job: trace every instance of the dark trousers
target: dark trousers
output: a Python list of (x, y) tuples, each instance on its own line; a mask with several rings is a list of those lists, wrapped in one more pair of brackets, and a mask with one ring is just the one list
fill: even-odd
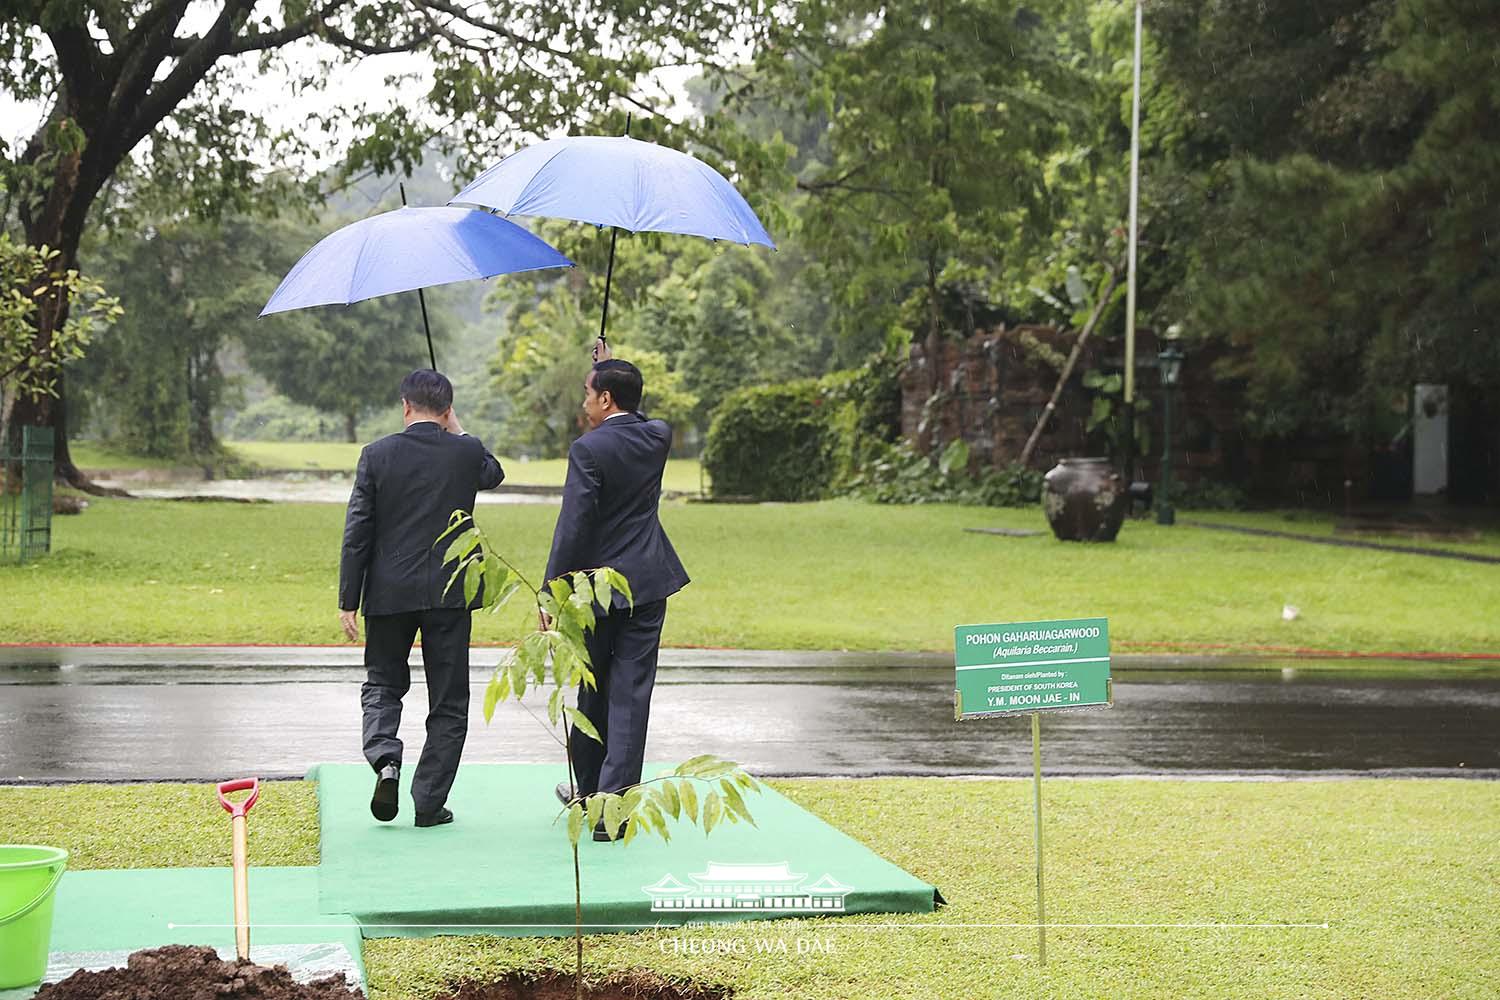
[(600, 791), (614, 792), (638, 783), (641, 779), (651, 700), (657, 666), (660, 637), (666, 609), (666, 599), (627, 610), (614, 610), (598, 621), (588, 643), (596, 689), (579, 688), (578, 707), (595, 726), (603, 740), (603, 745), (575, 729), (570, 742), (573, 764), (579, 795), (588, 795)]
[(402, 698), (410, 688), (409, 656), (416, 634), (420, 631), (428, 694), (425, 744), (410, 787), (417, 812), (434, 812), (444, 805), (455, 777), (466, 738), (469, 702), (469, 669), (470, 611), (459, 609), (434, 609), (424, 611), (366, 617), (365, 665), (368, 677), (361, 690), (364, 755), (377, 771), (386, 762), (402, 762), (403, 744), (397, 735), (402, 711)]

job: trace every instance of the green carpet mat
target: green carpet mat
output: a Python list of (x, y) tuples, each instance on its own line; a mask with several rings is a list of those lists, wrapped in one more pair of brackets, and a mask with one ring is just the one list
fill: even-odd
[[(229, 868), (167, 868), (68, 871), (57, 888), (47, 981), (55, 981), (80, 968), (99, 969), (122, 964), (131, 951), (170, 944), (201, 944), (215, 947), (223, 957), (233, 957), (235, 950), (232, 905), (232, 874)], [(307, 979), (342, 971), (351, 979), (363, 983), (362, 946), (358, 924), (347, 915), (318, 912), (316, 869), (308, 867), (252, 867), (249, 876), (252, 959), (263, 964), (286, 963), (299, 978)], [(0, 992), (0, 1000), (31, 995), (29, 990)]]
[[(442, 934), (550, 935), (571, 933), (575, 914), (572, 858), (553, 788), (564, 769), (551, 765), (463, 765), (448, 802), (457, 819), (451, 826), (415, 829), (405, 770), (399, 818), (385, 825), (368, 813), (374, 775), (367, 766), (324, 764), (308, 776), (319, 783), (321, 859), (317, 877), (320, 910), (355, 915), (366, 937), (415, 937)], [(584, 921), (593, 933), (702, 922), (879, 912), (932, 912), (938, 897), (934, 889), (767, 787), (746, 801), (759, 826), (725, 824), (706, 838), (699, 827), (680, 821), (669, 844), (654, 836), (639, 836), (628, 846), (585, 839), (580, 845)], [(648, 777), (672, 766), (647, 765)]]

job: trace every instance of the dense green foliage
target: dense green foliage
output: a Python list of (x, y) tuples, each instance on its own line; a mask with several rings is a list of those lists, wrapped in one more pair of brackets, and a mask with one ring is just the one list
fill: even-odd
[[(657, 14), (603, 0), (566, 11), (500, 3), (486, 15), (421, 0), (398, 11), (350, 3), (319, 25), (291, 7), (263, 22), (228, 19), (175, 90), (150, 83), (147, 61), (167, 69), (187, 47), (99, 64), (97, 81), (56, 53), (135, 43), (133, 6), (32, 3), (0, 35), (4, 86), (15, 98), (56, 102), (54, 116), (4, 162), (4, 223), (33, 237), (91, 232), (84, 254), (150, 274), (138, 251), (107, 246), (183, 233), (184, 217), (222, 217), (302, 202), (363, 172), (443, 161), (447, 190), (530, 135), (571, 131), (631, 134), (693, 151), (726, 171), (769, 225), (778, 253), (649, 234), (621, 235), (611, 297), (611, 334), (657, 389), (649, 408), (678, 426), (680, 448), (696, 449), (717, 409), (735, 390), (852, 369), (882, 347), (923, 348), (1004, 321), (1045, 320), (1078, 330), (1092, 300), (1123, 267), (1133, 5), (1112, 0), (1070, 0), (1041, 9), (1006, 0), (687, 5)], [(1387, 441), (1400, 434), (1411, 381), (1441, 382), (1477, 396), (1500, 379), (1500, 349), (1481, 321), (1500, 301), (1494, 186), (1500, 138), (1490, 55), (1500, 36), (1482, 0), (1160, 1), (1146, 5), (1139, 325), (1215, 341), (1221, 382), (1246, 400), (1243, 430), (1252, 441), (1331, 433)], [(602, 302), (608, 231), (545, 220), (537, 230), (580, 263), (578, 273), (498, 283), (502, 314), (481, 350), (464, 350), (465, 398), (481, 400), (505, 450), (559, 456), (577, 430), (575, 389)], [(404, 103), (312, 118), (357, 136), (335, 172), (302, 175), (300, 154), (325, 153), (317, 127), (279, 131), (233, 94), (228, 59), (252, 51), (314, 90), (325, 82), (286, 63), (282, 41), (312, 37), (331, 63), (384, 49), (428, 53), (436, 66), (421, 116)], [(173, 346), (137, 322), (119, 336), (120, 353), (165, 370), (119, 373), (113, 357), (99, 362), (135, 400), (109, 405), (160, 453), (204, 437), (192, 407), (220, 395), (211, 338)], [(285, 392), (351, 422), (358, 390), (386, 381), (347, 360), (399, 348), (377, 331), (410, 323), (404, 313), (347, 328), (289, 319), (283, 351), (268, 346), (255, 367), (278, 377)], [(1121, 376), (1122, 292), (1115, 290), (1093, 334), (1107, 359), (1096, 375), (1098, 431), (1118, 450), (1127, 435), (1108, 385)], [(663, 60), (699, 67), (687, 110), (666, 115), (652, 71)], [(150, 85), (136, 125), (102, 119), (98, 102), (131, 82)], [(192, 332), (167, 296), (154, 292), (146, 310)], [(53, 213), (37, 205), (76, 166), (80, 173)], [(228, 286), (255, 280), (255, 266), (229, 253)], [(916, 443), (935, 460), (945, 444), (923, 427)], [(729, 36), (739, 63), (721, 65)], [(128, 293), (142, 303), (155, 278)], [(785, 496), (828, 487), (787, 486)], [(257, 168), (268, 154), (284, 171)]]
[[(60, 251), (15, 243), (8, 234), (0, 231), (0, 434), (7, 428), (12, 403), (18, 396), (54, 393), (64, 363), (81, 358), (99, 328), (119, 318), (118, 299), (105, 296), (103, 286), (73, 270), (56, 271)], [(47, 307), (48, 295), (62, 289), (77, 304), (66, 321), (49, 329), (43, 347), (37, 347), (37, 312)]]
[(1402, 402), (1414, 381), (1440, 382), (1487, 394), (1500, 378), (1500, 342), (1484, 322), (1500, 305), (1500, 202), (1494, 184), (1500, 161), (1500, 99), (1492, 55), (1500, 44), (1500, 20), (1485, 0), (1346, 0), (1312, 5), (1293, 0), (1237, 0), (1208, 7), (1186, 0), (1167, 0), (1152, 7), (1152, 23), (1161, 44), (1161, 77), (1174, 95), (1182, 130), (1164, 172), (1189, 179), (1201, 194), (1171, 221), (1184, 235), (1184, 274), (1168, 300), (1196, 334), (1235, 345), (1221, 372), (1248, 385), (1250, 407), (1244, 417), (1252, 434), (1282, 436), (1329, 431), (1390, 438), (1405, 420)]
[(766, 386), (745, 387), (728, 395), (715, 411), (702, 461), (718, 496), (780, 501), (800, 501), (826, 498), (847, 487), (858, 470), (897, 437), (900, 413), (899, 360), (889, 352), (875, 356), (860, 369)]

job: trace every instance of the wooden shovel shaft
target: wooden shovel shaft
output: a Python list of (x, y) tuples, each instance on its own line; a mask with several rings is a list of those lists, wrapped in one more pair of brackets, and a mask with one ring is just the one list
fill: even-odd
[(232, 816), (233, 886), (233, 898), (237, 957), (242, 960), (249, 959), (249, 939), (250, 935), (248, 895), (247, 828), (246, 816)]

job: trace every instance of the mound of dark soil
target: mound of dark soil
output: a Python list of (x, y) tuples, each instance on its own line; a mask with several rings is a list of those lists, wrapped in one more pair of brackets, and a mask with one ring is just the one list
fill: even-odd
[(363, 1000), (363, 993), (347, 984), (342, 973), (306, 985), (295, 981), (285, 966), (264, 967), (248, 961), (224, 961), (209, 947), (176, 945), (139, 951), (129, 956), (127, 967), (94, 972), (80, 971), (62, 981), (42, 987), (35, 1000), (220, 1000), (225, 997), (261, 1000)]

